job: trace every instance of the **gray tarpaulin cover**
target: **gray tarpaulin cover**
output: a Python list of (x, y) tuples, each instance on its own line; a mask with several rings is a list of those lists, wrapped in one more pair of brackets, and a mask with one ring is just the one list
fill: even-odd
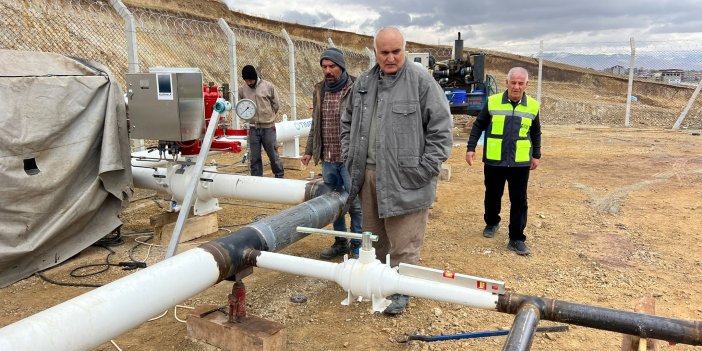
[(90, 62), (85, 64), (78, 60), (51, 53), (0, 50), (0, 288), (66, 260), (111, 232), (121, 224), (118, 215), (131, 194), (130, 152), (124, 100), (121, 90), (105, 66)]

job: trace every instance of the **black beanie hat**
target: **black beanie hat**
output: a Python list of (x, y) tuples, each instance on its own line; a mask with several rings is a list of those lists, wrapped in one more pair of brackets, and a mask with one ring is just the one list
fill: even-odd
[(255, 68), (251, 65), (247, 65), (243, 67), (242, 72), (242, 78), (245, 80), (257, 80), (257, 73)]
[(337, 48), (332, 47), (325, 50), (322, 54), (320, 58), (320, 66), (323, 59), (327, 59), (332, 61), (344, 71), (346, 71), (346, 66), (343, 53)]

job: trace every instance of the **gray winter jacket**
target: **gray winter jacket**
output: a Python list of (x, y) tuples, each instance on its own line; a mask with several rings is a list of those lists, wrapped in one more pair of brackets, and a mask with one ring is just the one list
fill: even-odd
[[(379, 84), (380, 69), (378, 64), (357, 78), (341, 116), (341, 133), (342, 155), (351, 176), (350, 201), (359, 193), (364, 180), (371, 122), (373, 111), (377, 115), (376, 166), (378, 209), (380, 218), (397, 216), (429, 208), (435, 199), (437, 179), (442, 163), (448, 159), (452, 145), (451, 117), (449, 105), (444, 92), (433, 78), (423, 68), (406, 62), (396, 74), (395, 80), (389, 84)], [(380, 109), (376, 107), (378, 96), (387, 96)]]

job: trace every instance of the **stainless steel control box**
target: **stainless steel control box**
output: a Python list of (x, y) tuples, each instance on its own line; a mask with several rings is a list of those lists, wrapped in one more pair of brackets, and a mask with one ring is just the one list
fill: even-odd
[(128, 115), (130, 122), (130, 137), (136, 139), (146, 139), (170, 141), (183, 141), (199, 139), (204, 135), (204, 109), (202, 72), (195, 68), (155, 68), (146, 73), (127, 74), (127, 91)]

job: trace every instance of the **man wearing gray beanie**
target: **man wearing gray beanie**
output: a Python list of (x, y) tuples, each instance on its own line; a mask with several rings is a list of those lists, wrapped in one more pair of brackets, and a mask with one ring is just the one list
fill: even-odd
[(323, 60), (327, 59), (333, 62), (343, 70), (341, 71), (346, 71), (346, 65), (344, 57), (342, 52), (336, 48), (332, 47), (325, 50), (322, 54), (320, 58), (320, 66)]
[[(313, 98), (313, 120), (302, 162), (307, 165), (312, 158), (316, 166), (321, 159), (323, 180), (330, 187), (340, 192), (348, 192), (350, 187), (350, 176), (341, 158), (340, 131), (340, 113), (355, 78), (348, 75), (343, 54), (338, 48), (328, 48), (320, 55), (320, 65), (325, 78), (314, 86)], [(320, 254), (320, 258), (329, 259), (349, 253), (356, 259), (360, 245), (360, 240), (353, 239), (350, 243), (346, 237), (336, 237), (332, 246), (323, 250)], [(361, 233), (362, 225), (362, 217), (360, 203), (357, 198), (349, 209), (351, 232)], [(345, 216), (341, 216), (333, 224), (334, 230), (346, 232), (347, 228)]]

